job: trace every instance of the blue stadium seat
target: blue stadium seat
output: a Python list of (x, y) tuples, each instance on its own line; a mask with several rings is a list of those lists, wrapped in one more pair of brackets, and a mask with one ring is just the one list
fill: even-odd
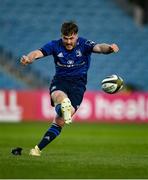
[(0, 69), (0, 89), (21, 89), (19, 90), (24, 89), (29, 89), (29, 87), (24, 83), (20, 80), (16, 80), (16, 78), (12, 76), (11, 75), (6, 73), (4, 70)]
[[(89, 79), (88, 88), (91, 90), (100, 89), (100, 86), (98, 85), (105, 76), (111, 74), (120, 74), (128, 83), (135, 83), (135, 85), (142, 87), (142, 90), (148, 90), (147, 77), (147, 64), (148, 52), (147, 47), (148, 27), (142, 29), (136, 26), (132, 19), (121, 9), (116, 4), (113, 0), (95, 0), (91, 1), (83, 0), (77, 0), (73, 1), (65, 0), (57, 2), (53, 0), (44, 0), (43, 2), (39, 0), (24, 1), (16, 0), (6, 0), (1, 2), (0, 11), (0, 25), (4, 28), (0, 28), (0, 45), (4, 47), (7, 50), (12, 52), (16, 57), (20, 57), (22, 54), (26, 54), (30, 51), (41, 47), (45, 43), (53, 39), (56, 39), (60, 37), (60, 27), (62, 22), (66, 20), (76, 20), (80, 28), (80, 36), (84, 36), (89, 39), (95, 40), (99, 43), (103, 42), (112, 43), (114, 42), (118, 44), (121, 50), (118, 54), (108, 55), (93, 55), (91, 67), (88, 78)], [(54, 66), (52, 57), (48, 57), (31, 65), (32, 70), (39, 72), (42, 77), (50, 78), (54, 73)], [(95, 76), (97, 72), (98, 77)]]

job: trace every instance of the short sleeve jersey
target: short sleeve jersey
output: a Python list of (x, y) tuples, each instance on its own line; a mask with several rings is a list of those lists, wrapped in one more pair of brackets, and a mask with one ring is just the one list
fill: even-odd
[(90, 66), (90, 64), (91, 58), (90, 58), (93, 48), (94, 47), (96, 43), (92, 41), (79, 37), (76, 44), (75, 48), (74, 48), (70, 51), (65, 48), (62, 42), (62, 39), (56, 40), (54, 40), (46, 44), (41, 48), (40, 49), (44, 55), (45, 56), (53, 55), (56, 71), (56, 76), (80, 76), (87, 75), (87, 72)]

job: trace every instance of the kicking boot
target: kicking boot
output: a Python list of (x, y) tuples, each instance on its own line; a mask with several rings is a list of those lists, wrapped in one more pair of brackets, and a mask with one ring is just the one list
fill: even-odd
[(29, 155), (34, 156), (40, 156), (41, 154), (41, 152), (37, 145), (36, 144), (35, 148), (31, 149)]
[(66, 124), (68, 124), (72, 123), (71, 110), (72, 106), (70, 101), (69, 98), (66, 98), (62, 101), (61, 106), (62, 115), (64, 119)]

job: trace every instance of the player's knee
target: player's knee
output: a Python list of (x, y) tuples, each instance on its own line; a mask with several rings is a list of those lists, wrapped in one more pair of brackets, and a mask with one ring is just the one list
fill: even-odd
[(64, 92), (58, 91), (54, 91), (51, 96), (52, 96), (52, 98), (55, 104), (60, 103), (61, 103), (63, 99), (67, 97), (67, 96)]

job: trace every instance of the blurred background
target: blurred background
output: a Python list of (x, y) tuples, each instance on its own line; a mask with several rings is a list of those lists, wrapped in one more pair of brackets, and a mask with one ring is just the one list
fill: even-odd
[[(90, 1), (84, 0), (77, 0), (73, 1), (65, 0), (61, 1), (47, 0), (42, 1), (38, 0), (23, 1), (17, 0), (0, 0), (0, 90), (0, 109), (1, 121), (12, 119), (51, 119), (54, 113), (50, 105), (48, 93), (48, 89), (51, 79), (55, 72), (54, 66), (53, 57), (49, 56), (39, 60), (32, 64), (25, 67), (21, 66), (19, 61), (21, 56), (41, 47), (51, 40), (60, 38), (60, 32), (61, 24), (65, 21), (74, 20), (79, 25), (79, 35), (99, 43), (115, 43), (120, 47), (120, 51), (116, 54), (104, 55), (92, 54), (91, 66), (88, 75), (88, 81), (86, 97), (80, 111), (80, 116), (75, 119), (96, 119), (97, 121), (101, 119), (139, 119), (139, 115), (143, 120), (148, 120), (147, 113), (147, 95), (143, 94), (148, 91), (147, 75), (148, 71), (147, 65), (148, 51), (147, 38), (148, 40), (148, 4), (146, 0), (94, 0)], [(111, 97), (106, 94), (102, 98), (97, 98), (99, 91), (101, 94), (101, 82), (107, 75), (116, 74), (122, 77), (125, 83), (124, 91), (128, 92), (129, 96), (125, 98), (121, 95), (114, 95)], [(115, 110), (109, 112), (110, 116), (104, 114), (107, 111), (108, 107), (114, 107)], [(110, 112), (122, 112), (120, 114), (115, 113), (117, 117), (113, 116)], [(36, 111), (41, 112), (45, 115), (40, 117)], [(140, 92), (136, 96), (131, 94), (131, 92)], [(12, 111), (18, 116), (12, 118)], [(96, 114), (101, 108), (101, 116)], [(30, 113), (29, 106), (35, 110)], [(39, 91), (47, 92), (44, 98), (44, 93)], [(92, 109), (97, 108), (96, 113)], [(90, 116), (86, 115), (90, 111)], [(125, 110), (130, 118), (127, 117)], [(9, 116), (8, 110), (11, 111)], [(121, 100), (121, 103), (116, 103)], [(30, 103), (32, 100), (34, 104)], [(144, 113), (141, 115), (138, 113)]]
[[(65, 21), (73, 20), (76, 21), (79, 27), (79, 35), (99, 43), (116, 43), (120, 48), (120, 52), (116, 54), (107, 55), (92, 55), (91, 67), (88, 74), (88, 80), (87, 91), (101, 91), (101, 82), (107, 75), (116, 74), (120, 75), (124, 79), (125, 85), (125, 90), (130, 91), (147, 92), (148, 88), (147, 78), (148, 70), (147, 66), (148, 52), (148, 47), (147, 43), (148, 37), (148, 2), (145, 0), (94, 0), (90, 1), (84, 0), (77, 0), (73, 1), (65, 0), (57, 2), (53, 0), (44, 0), (44, 2), (37, 0), (24, 1), (16, 0), (0, 0), (0, 90), (15, 90), (15, 92), (22, 90), (30, 91), (35, 90), (43, 90), (47, 91), (52, 77), (54, 74), (54, 65), (52, 57), (47, 57), (36, 62), (26, 67), (22, 67), (19, 62), (21, 56), (41, 47), (43, 45), (51, 40), (60, 38), (60, 32), (61, 24)], [(4, 99), (3, 94), (0, 99)]]

